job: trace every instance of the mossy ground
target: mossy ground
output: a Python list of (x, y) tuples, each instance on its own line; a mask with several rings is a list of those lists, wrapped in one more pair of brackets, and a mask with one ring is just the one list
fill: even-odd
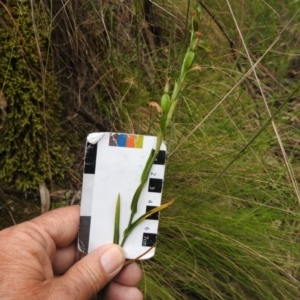
[(51, 58), (47, 53), (50, 32), (47, 30), (48, 16), (40, 6), (34, 3), (32, 7), (28, 1), (27, 2), (1, 4), (0, 9), (1, 24), (0, 31), (1, 42), (0, 49), (0, 81), (1, 93), (6, 102), (6, 117), (1, 132), (0, 155), (0, 180), (15, 187), (19, 190), (37, 189), (40, 182), (45, 182), (51, 187), (53, 180), (62, 179), (72, 163), (68, 136), (61, 126), (63, 110), (63, 103), (59, 100), (60, 96), (58, 82), (53, 67)]

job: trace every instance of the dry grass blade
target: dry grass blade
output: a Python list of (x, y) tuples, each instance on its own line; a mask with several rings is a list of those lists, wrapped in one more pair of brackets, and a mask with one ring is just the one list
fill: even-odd
[(152, 249), (156, 247), (156, 243), (154, 243), (150, 248), (140, 255), (133, 259), (128, 261), (124, 264), (124, 268), (125, 267), (137, 261), (152, 250)]
[(40, 198), (41, 202), (41, 212), (44, 213), (48, 211), (49, 211), (50, 207), (50, 195), (49, 191), (46, 186), (44, 182), (41, 182), (39, 185)]
[(122, 240), (121, 246), (123, 246), (128, 236), (134, 229), (139, 224), (148, 217), (155, 213), (160, 211), (166, 208), (171, 205), (175, 201), (173, 200), (170, 201), (155, 208), (146, 213), (145, 213), (137, 219), (137, 220), (130, 224), (124, 232), (124, 233), (123, 242)]

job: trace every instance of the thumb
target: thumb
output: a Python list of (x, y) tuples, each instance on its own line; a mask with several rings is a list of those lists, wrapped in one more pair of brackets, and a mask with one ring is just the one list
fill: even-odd
[(99, 248), (86, 256), (75, 264), (58, 280), (62, 280), (62, 284), (67, 291), (69, 299), (89, 299), (107, 284), (122, 268), (125, 260), (125, 256), (123, 250), (120, 246), (114, 244), (110, 244)]

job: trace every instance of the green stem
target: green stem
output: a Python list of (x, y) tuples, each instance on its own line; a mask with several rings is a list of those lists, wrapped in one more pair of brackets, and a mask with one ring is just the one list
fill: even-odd
[(127, 228), (125, 229), (124, 234), (123, 241), (122, 239), (121, 246), (123, 247), (125, 243), (128, 236), (128, 234), (126, 234), (127, 229), (131, 226), (133, 219), (137, 211), (138, 200), (139, 200), (142, 191), (148, 179), (149, 174), (154, 163), (160, 150), (163, 138), (163, 134), (161, 130), (160, 130), (157, 136), (156, 145), (154, 152), (152, 150), (151, 152), (144, 169), (141, 178), (141, 182), (134, 194), (131, 206), (131, 213)]
[[(165, 89), (164, 90), (164, 94), (161, 101), (161, 107), (163, 112), (160, 121), (159, 132), (158, 130), (155, 150), (152, 150), (149, 156), (141, 176), (141, 180), (139, 185), (134, 194), (131, 205), (131, 213), (128, 224), (127, 228), (124, 230), (123, 239), (121, 243), (123, 247), (130, 232), (131, 225), (133, 224), (133, 220), (135, 215), (137, 211), (138, 202), (142, 191), (148, 179), (149, 174), (152, 167), (155, 161), (160, 150), (164, 135), (173, 115), (177, 105), (180, 94), (184, 88), (184, 81), (187, 73), (190, 69), (193, 63), (195, 55), (195, 51), (199, 42), (201, 34), (195, 31), (194, 25), (192, 26), (191, 35), (190, 45), (184, 57), (180, 73), (177, 80), (175, 83), (171, 97), (169, 99), (169, 79), (167, 80)], [(199, 21), (200, 16), (199, 18), (200, 11), (198, 6), (196, 17), (198, 20), (192, 20), (195, 21)]]

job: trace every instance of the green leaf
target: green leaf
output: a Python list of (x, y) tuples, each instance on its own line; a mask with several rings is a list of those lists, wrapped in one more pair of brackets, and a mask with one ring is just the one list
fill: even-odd
[(120, 194), (118, 194), (117, 202), (116, 205), (115, 216), (114, 233), (113, 243), (115, 244), (119, 244), (120, 232)]
[(149, 173), (154, 162), (156, 157), (156, 154), (154, 149), (152, 149), (149, 156), (143, 171), (141, 177), (141, 182), (134, 194), (131, 204), (131, 211), (132, 211), (130, 220), (132, 221), (132, 218), (137, 211), (137, 207), (141, 192), (148, 178)]
[(148, 158), (145, 166), (141, 176), (141, 182), (145, 182), (147, 180), (150, 169), (152, 167), (151, 162), (152, 161), (155, 150), (153, 149), (152, 149)]
[(131, 203), (131, 209), (133, 216), (137, 211), (137, 207), (140, 195), (145, 183), (145, 181), (144, 181), (142, 182), (141, 182), (137, 189), (138, 190), (136, 190)]

